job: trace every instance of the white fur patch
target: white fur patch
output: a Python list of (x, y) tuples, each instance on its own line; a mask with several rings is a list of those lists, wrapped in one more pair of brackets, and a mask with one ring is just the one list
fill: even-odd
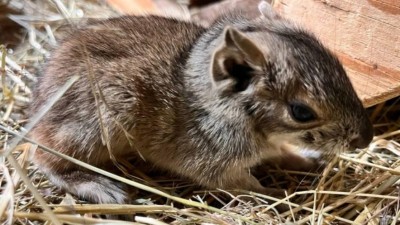
[(320, 158), (321, 156), (321, 152), (317, 151), (318, 150), (303, 148), (299, 148), (298, 151), (300, 154), (302, 156), (306, 158)]

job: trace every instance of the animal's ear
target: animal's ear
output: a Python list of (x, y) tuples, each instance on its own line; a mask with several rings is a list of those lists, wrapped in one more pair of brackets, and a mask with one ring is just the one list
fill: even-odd
[(223, 43), (221, 47), (214, 52), (212, 60), (211, 71), (212, 79), (216, 87), (237, 92), (243, 91), (247, 89), (253, 77), (258, 71), (262, 71), (266, 62), (263, 54), (257, 46), (241, 32), (231, 27), (227, 27), (224, 31), (223, 38)]
[(271, 0), (269, 4), (266, 0), (261, 0), (259, 4), (258, 3), (258, 8), (260, 12), (262, 17), (269, 19), (277, 19), (281, 18), (279, 14), (273, 9), (274, 1), (275, 0)]

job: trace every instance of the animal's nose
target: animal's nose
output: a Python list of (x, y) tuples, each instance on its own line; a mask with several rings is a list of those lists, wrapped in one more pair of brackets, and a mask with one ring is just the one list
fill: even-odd
[(350, 147), (355, 149), (356, 148), (360, 148), (358, 149), (365, 148), (369, 145), (373, 138), (373, 129), (372, 125), (369, 121), (367, 122), (362, 124), (362, 125), (357, 136), (350, 141)]
[(360, 135), (355, 138), (353, 138), (350, 142), (350, 146), (352, 149), (356, 149), (356, 148), (360, 149), (365, 148), (369, 145), (370, 141), (370, 140), (365, 139)]

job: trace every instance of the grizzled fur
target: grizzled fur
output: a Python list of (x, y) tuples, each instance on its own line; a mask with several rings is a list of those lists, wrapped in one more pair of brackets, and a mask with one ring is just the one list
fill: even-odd
[[(154, 16), (142, 17), (126, 16), (93, 23), (69, 36), (54, 52), (36, 89), (31, 110), (32, 115), (40, 109), (48, 97), (54, 93), (73, 75), (79, 75), (79, 79), (41, 120), (31, 132), (32, 137), (40, 143), (95, 166), (108, 169), (113, 165), (109, 152), (117, 158), (135, 157), (157, 167), (191, 179), (201, 185), (211, 188), (239, 188), (262, 192), (266, 190), (247, 170), (264, 160), (279, 157), (286, 157), (289, 153), (282, 147), (286, 142), (310, 149), (316, 149), (325, 154), (332, 154), (343, 148), (365, 147), (372, 139), (372, 129), (364, 110), (340, 62), (313, 36), (272, 12), (268, 11), (257, 19), (251, 20), (238, 16), (234, 13), (219, 18), (211, 27), (206, 29), (192, 23)], [(83, 198), (99, 203), (122, 203), (128, 201), (124, 186), (103, 176), (89, 172), (53, 155), (39, 150), (35, 155), (35, 161), (55, 184)], [(290, 102), (303, 102), (315, 111), (316, 120), (308, 123), (300, 123), (291, 118), (289, 108)], [(229, 70), (232, 65), (235, 71)]]

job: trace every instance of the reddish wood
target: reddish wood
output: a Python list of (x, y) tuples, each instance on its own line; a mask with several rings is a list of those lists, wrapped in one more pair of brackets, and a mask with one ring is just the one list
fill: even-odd
[(284, 16), (302, 24), (318, 35), (321, 41), (336, 52), (345, 65), (351, 79), (359, 95), (366, 106), (371, 106), (400, 95), (400, 1), (396, 0), (307, 0), (300, 1), (294, 0), (276, 0), (274, 7)]
[(123, 14), (142, 15), (140, 14), (151, 13), (157, 11), (156, 5), (154, 4), (152, 0), (107, 0), (108, 4), (115, 9), (121, 13)]

